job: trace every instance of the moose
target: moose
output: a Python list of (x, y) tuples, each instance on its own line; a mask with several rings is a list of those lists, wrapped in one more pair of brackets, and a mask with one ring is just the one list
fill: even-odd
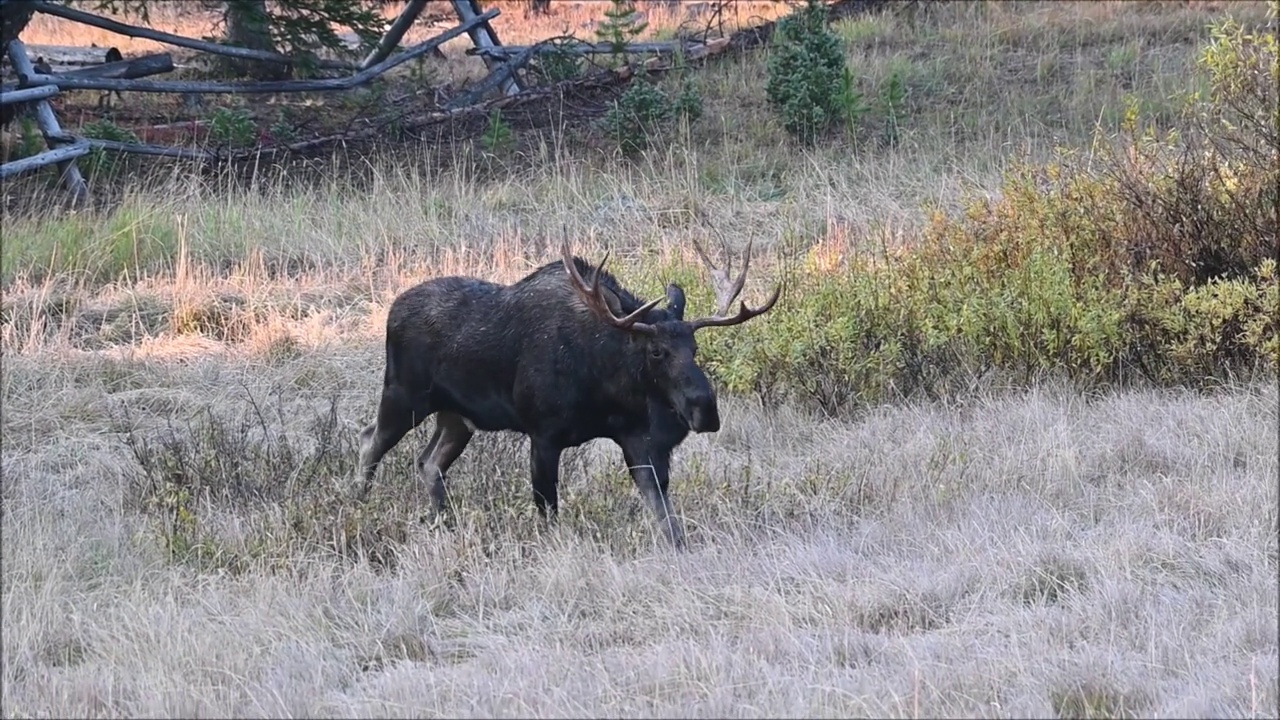
[(410, 431), (434, 413), (435, 431), (415, 463), (438, 514), (446, 505), (445, 475), (477, 431), (516, 431), (530, 438), (531, 480), (535, 505), (545, 520), (554, 521), (558, 508), (559, 463), (563, 450), (605, 437), (619, 445), (636, 486), (652, 507), (670, 542), (683, 547), (683, 531), (673, 513), (668, 492), (670, 455), (690, 432), (717, 432), (721, 424), (715, 391), (696, 359), (695, 332), (703, 328), (735, 326), (769, 311), (781, 297), (781, 283), (762, 307), (752, 309), (743, 301), (735, 315), (727, 314), (743, 288), (752, 253), (749, 243), (737, 280), (730, 281), (731, 262), (718, 269), (695, 240), (695, 249), (710, 273), (719, 307), (714, 315), (685, 321), (685, 292), (677, 283), (665, 286), (665, 308), (660, 298), (645, 303), (627, 290), (604, 268), (609, 252), (594, 269), (580, 257), (572, 256), (566, 239), (561, 245), (561, 258), (545, 264), (510, 286), (470, 277), (450, 276), (425, 281), (403, 292), (392, 302), (386, 323), (384, 380), (376, 420), (360, 432), (358, 500), (367, 496), (380, 460)]

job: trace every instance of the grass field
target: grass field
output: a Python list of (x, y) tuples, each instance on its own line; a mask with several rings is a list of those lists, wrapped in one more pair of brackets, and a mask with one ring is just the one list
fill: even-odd
[(1087, 393), (1052, 378), (1025, 388), (990, 381), (950, 400), (865, 406), (835, 418), (750, 397), (722, 396), (723, 430), (691, 438), (677, 451), (671, 489), (691, 540), (687, 553), (672, 553), (652, 523), (613, 445), (599, 442), (565, 454), (560, 525), (544, 529), (530, 500), (526, 441), (480, 435), (450, 474), (456, 528), (422, 522), (429, 500), (411, 471), (426, 425), (389, 454), (367, 505), (350, 502), (358, 429), (372, 418), (382, 375), (382, 322), (395, 294), (426, 277), (460, 272), (510, 282), (553, 256), (563, 228), (591, 258), (611, 248), (614, 269), (647, 297), (662, 289), (649, 268), (714, 232), (759, 249), (746, 299), (755, 303), (797, 255), (834, 263), (847, 254), (909, 250), (932, 208), (955, 212), (968, 196), (991, 194), (1014, 159), (1047, 160), (1059, 146), (1087, 156), (1096, 131), (1115, 132), (1130, 98), (1154, 124), (1172, 124), (1208, 21), (1228, 13), (1260, 23), (1262, 3), (945, 3), (912, 19), (891, 12), (838, 23), (858, 80), (873, 89), (896, 72), (908, 90), (895, 137), (874, 114), (859, 134), (806, 150), (791, 145), (764, 103), (762, 54), (713, 65), (696, 76), (706, 102), (704, 117), (657, 150), (625, 162), (577, 133), (522, 136), (506, 158), (463, 147), (442, 168), (411, 147), (390, 158), (346, 158), (316, 184), (235, 188), (176, 169), (103, 210), (5, 215), (2, 253), (3, 716), (52, 716), (1273, 717), (1280, 713), (1278, 393), (1274, 376), (1235, 381), (1211, 391), (1130, 388)]

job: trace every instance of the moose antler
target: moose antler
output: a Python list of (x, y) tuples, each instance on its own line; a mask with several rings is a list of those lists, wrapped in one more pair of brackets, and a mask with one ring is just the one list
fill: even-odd
[(622, 318), (615, 316), (605, 300), (600, 282), (600, 276), (609, 254), (608, 250), (592, 275), (592, 281), (589, 285), (578, 271), (567, 241), (562, 243), (562, 259), (572, 285), (593, 312), (598, 316), (618, 328), (648, 335), (656, 334), (657, 330), (653, 325), (638, 321), (650, 310), (657, 306), (662, 299), (653, 300)]
[(749, 240), (743, 262), (742, 269), (736, 280), (730, 281), (731, 259), (727, 260), (725, 268), (721, 269), (716, 267), (700, 244), (694, 239), (693, 244), (696, 251), (709, 271), (717, 298), (717, 310), (714, 316), (692, 320), (689, 324), (693, 330), (708, 327), (724, 327), (736, 325), (769, 311), (780, 297), (782, 286), (778, 285), (765, 305), (755, 309), (750, 308), (742, 301), (737, 315), (727, 316), (729, 309), (743, 289), (750, 260), (752, 244)]

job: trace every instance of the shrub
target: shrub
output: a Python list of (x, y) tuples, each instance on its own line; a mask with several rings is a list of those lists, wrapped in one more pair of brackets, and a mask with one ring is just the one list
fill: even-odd
[(648, 147), (652, 139), (661, 135), (679, 118), (683, 117), (692, 122), (700, 116), (702, 111), (702, 99), (697, 89), (687, 77), (682, 83), (679, 93), (674, 96), (657, 84), (639, 78), (631, 84), (618, 100), (614, 101), (602, 122), (603, 131), (618, 145), (624, 154), (634, 154), (642, 151)]
[[(108, 120), (102, 120), (86, 124), (81, 131), (84, 137), (127, 143), (139, 143), (139, 138), (135, 133)], [(93, 176), (101, 174), (110, 175), (120, 168), (123, 157), (115, 151), (93, 148), (83, 160), (85, 170), (88, 175)]]
[(246, 110), (238, 108), (234, 109), (219, 107), (209, 117), (210, 139), (214, 145), (222, 147), (230, 147), (235, 148), (253, 146), (258, 140), (258, 131), (253, 115)]
[(767, 64), (768, 77), (766, 91), (768, 103), (779, 112), (785, 129), (803, 142), (811, 143), (830, 125), (848, 115), (849, 103), (857, 99), (849, 91), (850, 84), (840, 40), (827, 26), (825, 5), (814, 0), (808, 0), (806, 6), (778, 22), (774, 37), (774, 48)]
[(509, 124), (502, 117), (499, 109), (494, 107), (488, 119), (488, 126), (480, 139), (482, 145), (487, 152), (494, 153), (509, 149), (514, 143), (514, 132)]
[(576, 38), (569, 37), (555, 39), (548, 41), (554, 50), (539, 55), (535, 63), (531, 63), (531, 68), (535, 73), (551, 83), (556, 83), (577, 78), (582, 74), (582, 57), (566, 48), (571, 44), (575, 44), (579, 42)]
[[(1045, 166), (1018, 165), (1008, 172), (998, 198), (974, 200), (960, 216), (935, 215), (913, 246), (889, 257), (854, 257), (837, 266), (818, 262), (822, 246), (789, 266), (789, 289), (770, 316), (725, 333), (709, 333), (700, 343), (709, 370), (727, 390), (806, 400), (830, 412), (915, 394), (936, 397), (967, 389), (978, 377), (995, 372), (1019, 384), (1053, 372), (1088, 387), (1142, 380), (1159, 385), (1201, 385), (1238, 374), (1275, 373), (1280, 363), (1280, 281), (1277, 270), (1276, 188), (1280, 184), (1274, 115), (1275, 39), (1222, 28), (1217, 29), (1200, 67), (1209, 75), (1211, 94), (1188, 102), (1181, 133), (1140, 131), (1141, 118), (1131, 114), (1125, 130), (1099, 156), (1085, 160), (1067, 152)], [(677, 266), (670, 275), (699, 289), (694, 268)], [(690, 307), (711, 302), (704, 292), (689, 292)]]
[(604, 11), (605, 18), (601, 22), (596, 32), (598, 38), (603, 42), (609, 43), (611, 47), (610, 62), (615, 65), (620, 64), (625, 54), (625, 46), (639, 37), (648, 25), (630, 0), (610, 0), (610, 8)]

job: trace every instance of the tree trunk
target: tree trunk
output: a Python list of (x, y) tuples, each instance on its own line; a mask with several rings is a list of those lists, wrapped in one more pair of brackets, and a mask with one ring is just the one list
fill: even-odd
[(16, 39), (28, 23), (34, 11), (30, 2), (23, 2), (16, 0), (11, 0), (0, 4), (0, 54), (4, 54), (7, 62), (7, 48), (10, 41)]
[[(230, 44), (256, 50), (278, 52), (270, 33), (270, 22), (265, 0), (227, 0), (224, 10), (224, 18), (226, 29), (226, 41)], [(258, 80), (283, 80), (289, 77), (290, 67), (277, 63), (229, 58), (219, 58), (225, 70), (234, 77), (242, 77)]]
[[(11, 65), (8, 55), (8, 43), (17, 38), (30, 20), (34, 11), (29, 3), (10, 0), (0, 5), (0, 67), (8, 69)], [(0, 127), (7, 127), (13, 119), (27, 110), (29, 103), (12, 103), (0, 106)]]

